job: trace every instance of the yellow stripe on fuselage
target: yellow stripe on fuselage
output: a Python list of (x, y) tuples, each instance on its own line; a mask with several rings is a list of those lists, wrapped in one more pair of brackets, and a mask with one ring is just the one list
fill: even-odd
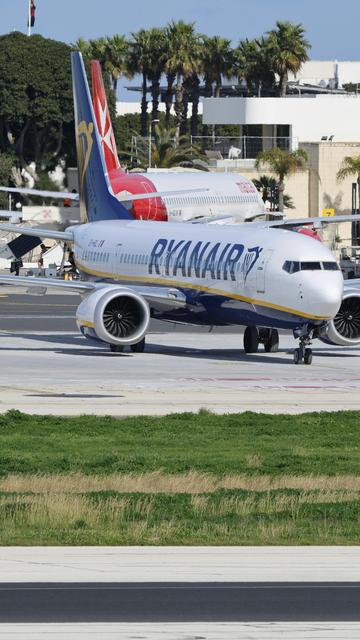
[(255, 299), (231, 292), (223, 291), (219, 289), (193, 283), (170, 280), (163, 278), (157, 278), (146, 276), (124, 275), (110, 273), (100, 272), (90, 268), (82, 263), (78, 259), (76, 262), (80, 269), (89, 274), (94, 276), (122, 281), (148, 283), (163, 285), (170, 287), (186, 288), (213, 294), (236, 300), (239, 300), (256, 306), (256, 305), (276, 310), (314, 320), (329, 320), (333, 317), (327, 317), (314, 315), (290, 308), (275, 304), (271, 302)]

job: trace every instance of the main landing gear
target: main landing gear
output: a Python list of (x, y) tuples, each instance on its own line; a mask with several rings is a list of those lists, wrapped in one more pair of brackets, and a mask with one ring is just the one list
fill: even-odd
[[(144, 338), (138, 342), (134, 344), (130, 345), (130, 348), (133, 353), (140, 353), (144, 352), (145, 348), (145, 336)], [(113, 353), (119, 353), (124, 351), (125, 347), (121, 345), (119, 345), (109, 344), (110, 351)]]
[(278, 351), (279, 343), (279, 335), (277, 329), (259, 328), (253, 326), (249, 326), (245, 328), (244, 337), (244, 349), (246, 353), (256, 353), (260, 343), (263, 344), (266, 352), (273, 353)]

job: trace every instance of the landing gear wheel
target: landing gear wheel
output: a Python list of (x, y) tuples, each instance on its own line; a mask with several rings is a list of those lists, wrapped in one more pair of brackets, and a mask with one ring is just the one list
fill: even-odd
[(248, 326), (245, 330), (243, 340), (245, 353), (255, 353), (258, 351), (259, 341), (259, 334), (257, 328)]
[(301, 353), (299, 348), (296, 348), (294, 351), (293, 357), (294, 361), (294, 364), (298, 364), (301, 363), (302, 359), (301, 357)]
[(110, 347), (110, 351), (114, 353), (118, 353), (123, 351), (124, 349), (125, 348), (121, 345), (110, 344), (109, 347)]
[(132, 352), (139, 353), (140, 353), (144, 352), (145, 346), (145, 338), (144, 338), (138, 342), (130, 346)]
[(279, 334), (277, 330), (272, 328), (269, 332), (268, 336), (265, 340), (264, 343), (264, 347), (266, 352), (273, 353), (278, 351), (279, 343)]
[(306, 348), (305, 351), (304, 358), (304, 362), (306, 365), (310, 365), (312, 362), (313, 357), (312, 352), (313, 351), (309, 348)]

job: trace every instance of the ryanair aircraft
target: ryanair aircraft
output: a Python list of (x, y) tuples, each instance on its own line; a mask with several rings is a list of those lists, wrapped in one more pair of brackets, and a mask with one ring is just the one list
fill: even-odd
[(343, 306), (343, 277), (330, 251), (319, 242), (309, 237), (276, 227), (279, 222), (224, 225), (160, 222), (134, 220), (129, 212), (114, 196), (107, 172), (82, 59), (80, 53), (72, 53), (72, 66), (81, 209), (88, 222), (67, 228), (64, 232), (4, 225), (0, 228), (28, 235), (54, 238), (72, 245), (76, 265), (81, 275), (81, 281), (71, 282), (48, 278), (0, 276), (0, 282), (29, 286), (54, 286), (79, 292), (84, 297), (77, 311), (77, 324), (84, 337), (108, 344), (112, 351), (120, 351), (128, 345), (135, 352), (144, 350), (146, 334), (151, 317), (177, 322), (204, 325), (245, 325), (244, 346), (246, 353), (256, 353), (261, 342), (269, 353), (278, 349), (278, 329), (289, 329), (300, 342), (294, 353), (294, 362), (310, 364), (312, 359), (311, 341), (315, 336), (343, 345), (360, 338), (359, 314), (351, 311), (354, 298), (345, 294)]

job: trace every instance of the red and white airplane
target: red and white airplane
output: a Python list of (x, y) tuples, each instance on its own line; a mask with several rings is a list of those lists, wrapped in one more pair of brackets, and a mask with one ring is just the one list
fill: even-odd
[(131, 211), (136, 219), (182, 221), (202, 217), (220, 216), (229, 214), (240, 220), (251, 219), (264, 214), (264, 205), (260, 195), (251, 181), (239, 174), (224, 174), (199, 171), (178, 173), (155, 171), (148, 174), (127, 174), (120, 165), (99, 62), (91, 61), (93, 102), (97, 124), (101, 139), (110, 182), (115, 196), (123, 202), (132, 194), (162, 193), (162, 198), (132, 199)]
[[(135, 219), (166, 221), (185, 221), (197, 218), (201, 219), (230, 217), (235, 221), (252, 220), (265, 214), (264, 204), (260, 195), (251, 181), (238, 173), (220, 173), (201, 171), (175, 172), (152, 172), (147, 174), (127, 173), (120, 165), (99, 62), (92, 60), (91, 65), (94, 109), (96, 121), (102, 144), (110, 184), (114, 195), (129, 211)], [(77, 200), (79, 195), (73, 193), (45, 191), (23, 188), (0, 187), (2, 191), (30, 194), (46, 197)]]

